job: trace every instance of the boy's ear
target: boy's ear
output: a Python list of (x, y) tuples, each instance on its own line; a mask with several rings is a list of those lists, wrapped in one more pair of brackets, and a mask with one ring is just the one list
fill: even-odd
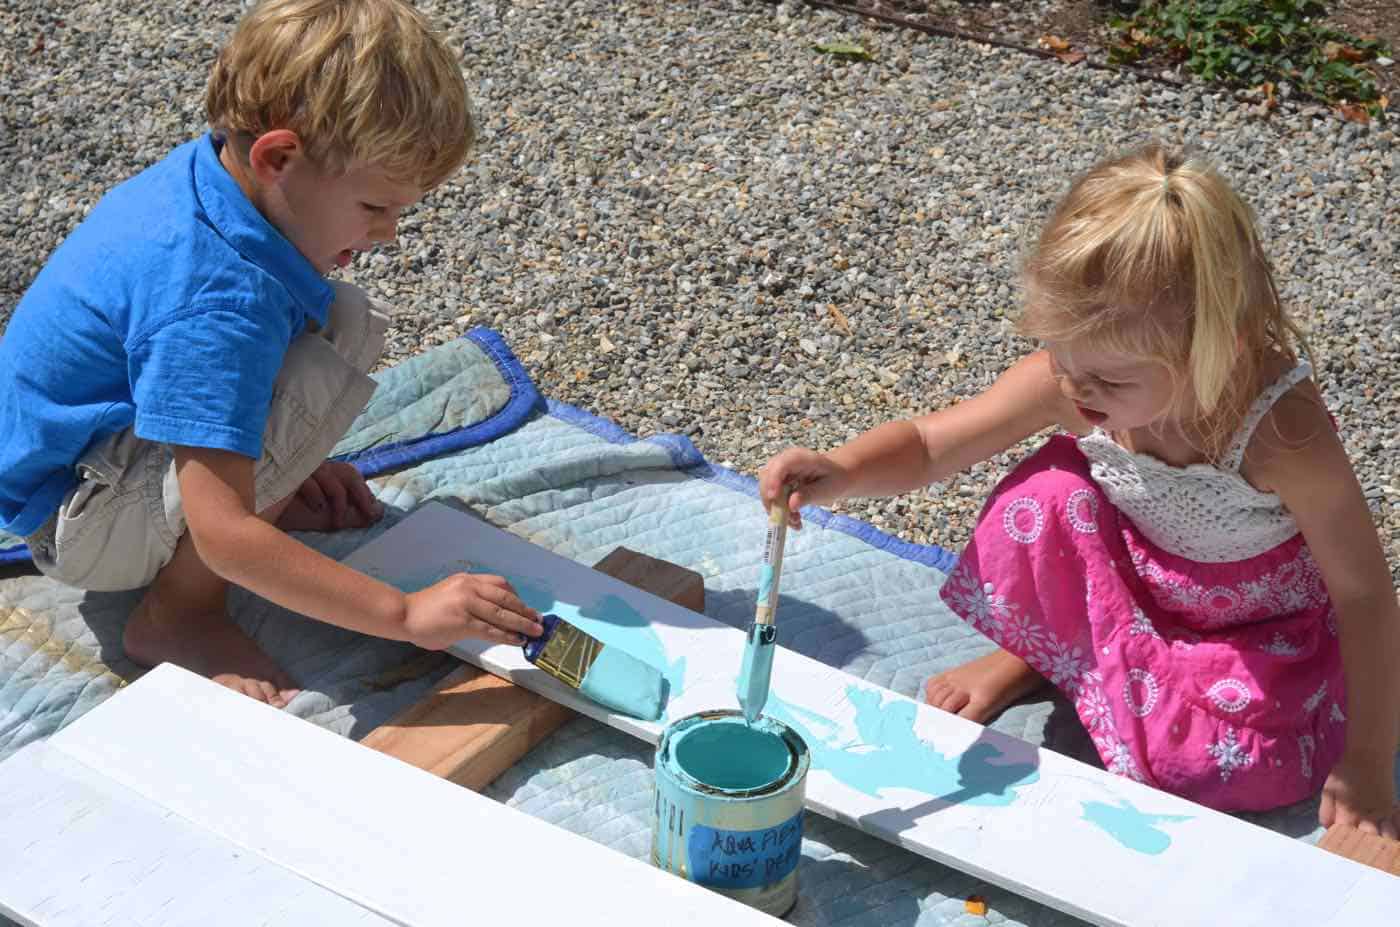
[(251, 145), (248, 157), (250, 171), (259, 182), (265, 184), (271, 183), (282, 177), (294, 161), (305, 156), (305, 150), (297, 133), (288, 129), (276, 129), (258, 136)]

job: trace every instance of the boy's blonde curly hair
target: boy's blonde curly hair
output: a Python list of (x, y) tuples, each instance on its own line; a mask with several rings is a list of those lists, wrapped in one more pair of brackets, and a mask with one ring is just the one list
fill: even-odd
[(214, 65), (208, 84), (205, 105), (210, 127), (227, 135), (253, 138), (278, 128), (296, 131), (313, 162), (336, 174), (354, 166), (374, 166), (395, 180), (428, 190), (438, 185), (462, 165), (475, 141), (476, 127), (464, 78), (456, 59), (427, 20), (404, 0), (263, 0), (244, 16)]
[(1099, 163), (1075, 181), (1046, 224), (1022, 269), (1027, 301), (1017, 329), (1028, 338), (1063, 342), (1081, 340), (1159, 362), (1173, 372), (1180, 392), (1189, 388), (1200, 418), (1186, 437), (1211, 460), (1222, 455), (1259, 389), (1263, 363), (1271, 350), (1295, 361), (1299, 350), (1310, 353), (1304, 334), (1282, 306), (1270, 263), (1262, 249), (1253, 212), (1215, 169), (1200, 158), (1153, 143), (1127, 155)]

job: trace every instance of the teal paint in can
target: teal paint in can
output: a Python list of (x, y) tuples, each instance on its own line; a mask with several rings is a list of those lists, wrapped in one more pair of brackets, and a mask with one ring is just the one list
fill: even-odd
[(663, 732), (655, 757), (655, 804), (652, 841), (652, 864), (777, 917), (785, 916), (795, 904), (803, 828), (803, 806), (810, 755), (804, 740), (788, 726), (767, 716), (746, 724), (741, 711), (717, 710), (689, 715), (674, 722)]

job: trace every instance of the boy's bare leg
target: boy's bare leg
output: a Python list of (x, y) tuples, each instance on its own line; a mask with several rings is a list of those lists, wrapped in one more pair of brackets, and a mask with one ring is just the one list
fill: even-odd
[[(258, 645), (235, 625), (226, 610), (228, 583), (208, 568), (199, 556), (189, 532), (180, 539), (170, 562), (160, 571), (131, 616), (124, 632), (123, 644), (128, 657), (140, 665), (153, 666), (161, 662), (171, 662), (276, 707), (284, 707), (297, 692), (296, 684)], [(265, 520), (276, 523), (291, 500), (291, 496), (259, 515)]]
[(926, 684), (926, 702), (930, 705), (980, 723), (985, 723), (1015, 701), (1046, 684), (1046, 680), (1024, 661), (1001, 648), (932, 678)]

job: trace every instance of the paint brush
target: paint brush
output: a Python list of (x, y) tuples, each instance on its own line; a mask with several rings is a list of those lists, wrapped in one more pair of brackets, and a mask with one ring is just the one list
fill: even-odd
[(760, 574), (754, 622), (748, 630), (737, 688), (737, 696), (746, 720), (751, 723), (760, 716), (768, 698), (772, 664), (776, 647), (777, 630), (774, 624), (779, 596), (779, 586), (788, 521), (787, 488), (783, 487), (780, 500), (773, 503), (769, 510), (768, 531)]
[(537, 637), (527, 639), (523, 646), (524, 656), (530, 663), (600, 704), (617, 712), (645, 720), (658, 720), (663, 713), (669, 692), (668, 682), (660, 670), (616, 647), (609, 647), (571, 623), (552, 613), (542, 616), (543, 632)]

